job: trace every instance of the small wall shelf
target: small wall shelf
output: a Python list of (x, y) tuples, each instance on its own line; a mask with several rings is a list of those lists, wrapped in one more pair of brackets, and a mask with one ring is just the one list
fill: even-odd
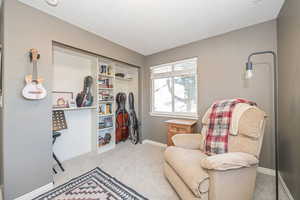
[(91, 106), (87, 107), (81, 107), (67, 108), (54, 108), (51, 110), (55, 111), (58, 110), (71, 111), (82, 110), (93, 109), (97, 109), (97, 106)]

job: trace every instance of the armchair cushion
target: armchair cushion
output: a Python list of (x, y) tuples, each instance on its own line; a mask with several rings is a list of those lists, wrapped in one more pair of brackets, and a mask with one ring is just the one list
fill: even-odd
[(200, 167), (200, 163), (203, 158), (208, 157), (199, 150), (194, 150), (181, 148), (179, 147), (171, 146), (166, 149), (164, 154), (164, 158), (167, 163), (176, 173), (187, 186), (193, 193), (197, 197), (201, 198), (204, 194), (208, 192), (209, 188), (209, 178), (208, 173), (204, 169)]
[(203, 145), (202, 144), (202, 135), (200, 134), (177, 134), (172, 137), (172, 140), (175, 146), (187, 149), (202, 149)]
[(201, 161), (201, 167), (211, 170), (220, 170), (222, 171), (231, 169), (235, 169), (245, 167), (250, 167), (250, 166), (258, 164), (258, 159), (254, 156), (250, 154), (241, 152), (234, 152), (232, 153), (228, 153), (215, 155), (203, 158)]

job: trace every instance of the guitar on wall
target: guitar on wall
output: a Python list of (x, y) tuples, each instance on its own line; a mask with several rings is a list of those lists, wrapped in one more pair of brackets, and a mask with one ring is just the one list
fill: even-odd
[(27, 75), (25, 78), (26, 85), (23, 89), (22, 94), (24, 97), (24, 98), (32, 100), (36, 100), (45, 98), (47, 96), (47, 92), (45, 88), (44, 88), (42, 84), (43, 80), (42, 78), (38, 77), (37, 66), (37, 61), (39, 60), (40, 56), (40, 55), (36, 49), (31, 49), (29, 55), (31, 63), (32, 61), (33, 66), (33, 70), (32, 75)]

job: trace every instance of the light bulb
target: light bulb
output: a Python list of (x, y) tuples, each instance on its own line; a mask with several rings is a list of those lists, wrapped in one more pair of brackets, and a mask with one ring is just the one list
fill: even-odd
[(246, 80), (247, 79), (251, 79), (253, 76), (253, 70), (249, 69), (250, 70), (246, 70), (245, 75)]

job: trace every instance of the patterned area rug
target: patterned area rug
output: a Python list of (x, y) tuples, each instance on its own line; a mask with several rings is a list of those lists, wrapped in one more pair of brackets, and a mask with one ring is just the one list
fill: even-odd
[(89, 172), (71, 180), (63, 185), (57, 187), (46, 193), (35, 198), (34, 200), (147, 200), (147, 199), (132, 189), (126, 186), (97, 167)]

